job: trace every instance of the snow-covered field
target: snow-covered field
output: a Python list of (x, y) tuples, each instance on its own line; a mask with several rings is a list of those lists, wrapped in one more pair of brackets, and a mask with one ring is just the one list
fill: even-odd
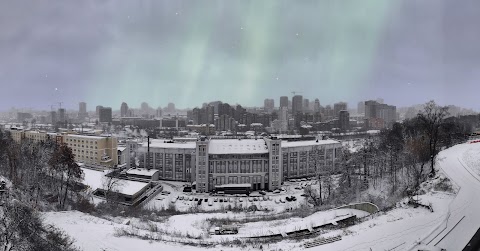
[(118, 237), (114, 236), (115, 228), (123, 227), (123, 225), (76, 211), (68, 211), (66, 212), (54, 212), (46, 213), (43, 215), (45, 223), (54, 225), (60, 228), (76, 240), (75, 245), (83, 250), (88, 251), (105, 250), (103, 251), (138, 250), (150, 251), (167, 250), (177, 251), (190, 250), (200, 250), (202, 249), (189, 246), (171, 244), (167, 244), (162, 242), (150, 242), (150, 241), (126, 237)]
[[(371, 250), (385, 250), (381, 248), (391, 248), (395, 240), (414, 239), (442, 220), (448, 204), (453, 196), (440, 193), (419, 196), (424, 203), (432, 203), (433, 207), (438, 209), (434, 213), (422, 208), (414, 209), (406, 206), (398, 208), (357, 225), (341, 230), (330, 230), (321, 236), (325, 237), (343, 235), (342, 241), (323, 246), (317, 247), (313, 250)], [(200, 250), (195, 247), (178, 245), (168, 242), (151, 241), (125, 237), (114, 237), (115, 230), (123, 228), (128, 229), (136, 228), (143, 235), (148, 234), (146, 224), (138, 219), (130, 219), (130, 225), (124, 225), (125, 219), (119, 217), (109, 220), (99, 218), (75, 211), (67, 212), (52, 212), (44, 214), (46, 223), (58, 226), (76, 239), (76, 244), (84, 250), (130, 250), (134, 248), (138, 250)], [(202, 238), (206, 242), (212, 243), (244, 237), (275, 233), (287, 232), (291, 230), (296, 230), (327, 223), (339, 217), (352, 214), (362, 217), (369, 214), (362, 211), (349, 209), (340, 209), (322, 212), (318, 212), (305, 218), (293, 218), (282, 220), (252, 222), (239, 225), (239, 234), (219, 236), (208, 234), (212, 227), (207, 223), (209, 218), (222, 218), (237, 219), (248, 217), (249, 213), (212, 213), (190, 214), (173, 216), (162, 222), (154, 223), (160, 231), (167, 231), (176, 235), (175, 237), (167, 238), (173, 241), (180, 235), (188, 235), (194, 238)], [(296, 250), (301, 249), (303, 243), (290, 240), (286, 240), (275, 244), (271, 244), (264, 250)], [(229, 250), (224, 247), (216, 247), (211, 250)]]

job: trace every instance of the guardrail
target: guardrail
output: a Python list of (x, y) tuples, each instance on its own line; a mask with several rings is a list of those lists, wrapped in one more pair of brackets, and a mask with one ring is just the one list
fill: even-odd
[(379, 211), (379, 207), (374, 204), (369, 202), (359, 202), (361, 203), (357, 203), (341, 206), (333, 209), (331, 210), (340, 209), (346, 208), (355, 209), (367, 212), (371, 214), (373, 214)]

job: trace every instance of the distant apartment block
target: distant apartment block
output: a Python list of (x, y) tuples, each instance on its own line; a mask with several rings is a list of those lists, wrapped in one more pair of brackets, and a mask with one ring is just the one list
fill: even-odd
[(51, 140), (60, 143), (64, 143), (72, 149), (72, 152), (75, 156), (75, 161), (87, 164), (111, 167), (118, 165), (117, 138), (115, 137), (101, 136), (92, 136), (72, 134), (60, 134), (41, 131), (34, 131), (10, 129), (11, 136), (15, 142), (19, 143), (27, 141), (36, 143), (45, 142)]

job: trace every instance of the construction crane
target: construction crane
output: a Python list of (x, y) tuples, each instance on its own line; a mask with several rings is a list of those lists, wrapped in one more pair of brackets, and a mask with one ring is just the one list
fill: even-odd
[(50, 105), (51, 111), (53, 111), (53, 107), (56, 105)]
[(63, 108), (62, 107), (63, 102), (57, 102), (58, 105), (59, 103), (59, 109)]

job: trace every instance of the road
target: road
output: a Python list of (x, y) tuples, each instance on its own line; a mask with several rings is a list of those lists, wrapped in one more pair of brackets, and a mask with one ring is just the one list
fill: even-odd
[(462, 154), (466, 151), (472, 148), (480, 148), (480, 144), (461, 144), (445, 150), (439, 153), (437, 165), (441, 168), (450, 179), (460, 187), (460, 189), (456, 197), (449, 206), (449, 215), (444, 222), (435, 228), (426, 238), (422, 243), (435, 246), (449, 250), (462, 250), (470, 241), (480, 227), (480, 202), (479, 198), (480, 192), (480, 178), (471, 168), (466, 165), (462, 159)]

